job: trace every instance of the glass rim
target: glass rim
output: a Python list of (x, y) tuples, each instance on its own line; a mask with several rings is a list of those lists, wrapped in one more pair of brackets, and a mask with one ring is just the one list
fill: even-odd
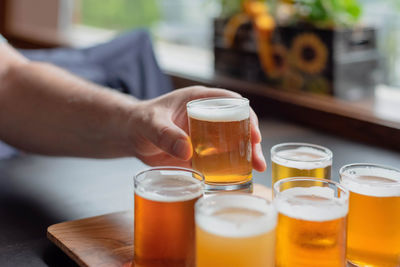
[[(274, 203), (279, 214), (281, 214), (295, 219), (318, 222), (334, 220), (341, 218), (345, 218), (349, 212), (349, 203), (350, 193), (348, 189), (337, 182), (321, 178), (307, 177), (293, 177), (280, 180), (274, 184)], [(301, 183), (304, 182), (315, 182), (320, 184), (313, 184)], [(289, 182), (293, 182), (293, 185), (288, 184), (289, 188), (285, 184)], [(295, 182), (300, 182), (300, 184), (296, 184)]]
[(339, 183), (334, 181), (322, 178), (310, 177), (288, 177), (290, 178), (285, 178), (281, 179), (274, 183), (273, 188), (273, 194), (274, 196), (282, 192), (280, 189), (280, 185), (287, 182), (300, 181), (307, 181), (322, 182), (328, 184), (334, 185), (335, 187), (339, 189), (343, 192), (345, 196), (345, 200), (349, 198), (349, 190), (345, 187)]
[[(345, 172), (350, 169), (355, 168), (372, 168), (385, 170), (390, 171), (392, 171), (400, 175), (400, 169), (395, 168), (387, 165), (371, 163), (350, 163), (352, 164), (347, 164), (341, 167), (339, 171), (340, 180), (342, 182), (344, 174), (349, 179), (354, 180), (354, 178), (359, 176), (361, 175), (356, 175), (348, 174), (350, 175), (345, 174)], [(400, 179), (392, 179), (387, 177), (383, 177), (383, 178), (387, 178), (394, 181), (394, 183), (389, 183), (391, 184), (385, 183), (374, 183), (374, 186), (381, 187), (391, 187), (400, 186)]]
[[(218, 236), (222, 236), (230, 238), (247, 238), (253, 236), (257, 236), (274, 230), (277, 225), (277, 210), (272, 202), (264, 198), (250, 194), (242, 193), (222, 193), (198, 199), (195, 204), (195, 220), (196, 226), (207, 232)], [(241, 217), (241, 213), (247, 211), (252, 212), (256, 212), (258, 216), (250, 216), (243, 220), (237, 220), (237, 216)], [(231, 209), (238, 211), (227, 217), (223, 216), (225, 212)]]
[(192, 178), (199, 182), (189, 185), (181, 186), (177, 186), (165, 188), (162, 189), (166, 191), (171, 191), (180, 190), (184, 188), (193, 188), (200, 187), (202, 190), (204, 183), (205, 179), (203, 174), (193, 169), (181, 167), (171, 166), (158, 166), (156, 167), (151, 167), (140, 171), (136, 174), (135, 174), (133, 178), (134, 182), (134, 191), (136, 192), (137, 187), (140, 186), (140, 185), (142, 181), (138, 181), (138, 178), (144, 174), (147, 173), (155, 171), (177, 171), (194, 174), (199, 176), (201, 178), (199, 179), (192, 176)]
[(249, 99), (242, 97), (209, 97), (207, 98), (201, 98), (189, 101), (186, 105), (186, 108), (189, 109), (199, 103), (214, 100), (236, 100), (240, 103), (239, 104), (235, 104), (222, 106), (217, 106), (205, 107), (205, 109), (229, 109), (238, 108), (250, 103)]
[[(288, 161), (295, 162), (323, 162), (327, 161), (332, 160), (333, 156), (333, 154), (331, 150), (323, 146), (309, 143), (297, 142), (288, 142), (284, 143), (280, 143), (273, 146), (270, 151), (271, 155), (271, 157), (275, 156)], [(324, 152), (326, 156), (319, 159), (303, 160), (292, 159), (287, 157), (277, 156), (277, 151), (275, 150), (286, 146), (302, 146), (314, 148)]]
[[(262, 197), (251, 194), (245, 193), (237, 193), (223, 192), (221, 193), (220, 193), (198, 199), (195, 204), (195, 214), (199, 213), (206, 216), (211, 216), (205, 212), (201, 207), (201, 205), (203, 205), (208, 201), (212, 201), (215, 199), (220, 199), (226, 197), (244, 197), (252, 199), (256, 199), (262, 201), (266, 208), (267, 206), (268, 211), (274, 211), (275, 209), (273, 202)], [(261, 218), (270, 217), (274, 217), (269, 213), (271, 212), (265, 213), (263, 211), (263, 216), (259, 217)], [(255, 206), (251, 206), (250, 209), (254, 207)], [(219, 205), (215, 204), (214, 207)]]

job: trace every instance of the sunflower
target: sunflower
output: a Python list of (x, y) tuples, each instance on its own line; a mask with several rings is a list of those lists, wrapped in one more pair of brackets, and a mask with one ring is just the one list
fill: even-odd
[(316, 76), (312, 78), (311, 78), (306, 82), (305, 86), (305, 90), (308, 92), (316, 93), (321, 94), (327, 94), (331, 93), (331, 83), (321, 76)]
[(309, 33), (303, 33), (296, 36), (292, 44), (291, 53), (294, 65), (299, 69), (307, 73), (314, 74), (319, 73), (323, 70), (326, 65), (328, 56), (328, 51), (324, 43), (315, 34)]
[(235, 15), (231, 18), (230, 18), (225, 27), (224, 30), (223, 36), (225, 45), (229, 48), (233, 46), (234, 40), (238, 30), (240, 26), (244, 25), (246, 23), (250, 21), (249, 17), (245, 14), (241, 13)]
[[(260, 53), (260, 55), (267, 56), (271, 57), (271, 64), (270, 64), (268, 69), (266, 70), (265, 71), (267, 75), (271, 78), (281, 78), (285, 74), (288, 69), (288, 62), (287, 55), (288, 53), (286, 47), (280, 44), (271, 44), (271, 50), (270, 54)], [(266, 60), (261, 57), (260, 56), (260, 60), (264, 61)]]

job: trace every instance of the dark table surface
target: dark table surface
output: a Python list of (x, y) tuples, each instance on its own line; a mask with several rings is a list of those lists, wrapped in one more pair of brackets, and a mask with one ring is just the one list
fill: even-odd
[[(34, 155), (21, 155), (16, 157), (0, 161), (0, 266), (77, 266), (70, 259), (46, 238), (46, 228), (52, 224), (119, 211), (133, 209), (132, 179), (134, 174), (147, 166), (137, 160), (130, 158), (107, 160), (100, 160), (72, 158), (49, 157)], [(308, 142), (322, 145), (332, 149), (334, 156), (332, 170), (333, 180), (338, 180), (338, 170), (345, 164), (357, 162), (368, 162), (389, 165), (400, 169), (400, 153), (336, 137), (334, 133), (320, 132), (291, 123), (270, 119), (264, 119), (259, 122), (263, 138), (263, 149), (269, 165), (270, 148), (275, 144), (283, 142)], [(254, 172), (254, 182), (270, 186), (271, 182), (270, 169), (262, 173)]]

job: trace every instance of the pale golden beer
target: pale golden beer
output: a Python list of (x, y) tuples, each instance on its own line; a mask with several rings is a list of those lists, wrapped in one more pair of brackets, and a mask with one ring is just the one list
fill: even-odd
[(274, 184), (274, 203), (278, 212), (278, 218), (276, 252), (276, 267), (289, 267), (299, 266), (306, 267), (310, 266), (327, 267), (346, 267), (346, 227), (348, 207), (348, 199), (349, 195), (348, 191), (336, 183), (324, 179), (308, 178), (285, 178)]
[(324, 147), (316, 145), (304, 143), (283, 143), (274, 146), (271, 150), (271, 159), (272, 163), (271, 167), (272, 171), (272, 184), (283, 178), (298, 177), (311, 177), (327, 179), (331, 179), (332, 152), (328, 149)]
[(396, 267), (400, 266), (400, 171), (389, 167), (371, 164), (350, 164), (341, 168), (340, 172), (341, 180), (341, 184), (350, 191), (348, 225), (347, 258), (351, 263), (361, 266), (379, 266)]
[(134, 227), (134, 258), (133, 262), (135, 267), (176, 266), (195, 266), (195, 238), (194, 205), (196, 201), (202, 194), (202, 175), (189, 169), (170, 167), (161, 167), (151, 169), (140, 173), (135, 176)]
[(196, 259), (197, 267), (209, 267), (213, 266), (224, 267), (248, 267), (252, 266), (263, 267), (274, 267), (275, 241), (276, 212), (272, 204), (266, 200), (249, 194), (236, 194), (231, 193), (225, 194), (223, 193), (206, 198), (201, 198), (196, 204), (195, 219), (196, 217)]
[(206, 98), (192, 101), (187, 104), (187, 109), (189, 120), (189, 129), (193, 150), (192, 167), (205, 175), (205, 185), (228, 186), (251, 183), (252, 173), (252, 156), (251, 141), (249, 100), (242, 98)]

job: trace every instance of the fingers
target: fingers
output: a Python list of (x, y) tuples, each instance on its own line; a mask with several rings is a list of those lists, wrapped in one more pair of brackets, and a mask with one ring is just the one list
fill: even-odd
[[(257, 116), (254, 111), (250, 108), (251, 135), (252, 141), (251, 139), (253, 150), (253, 168), (258, 171), (265, 171), (266, 167), (266, 162), (262, 152), (262, 149), (260, 143), (262, 141), (262, 137), (259, 129), (259, 125)], [(217, 96), (225, 97), (223, 96), (230, 97), (234, 97), (241, 98), (242, 96), (238, 93), (223, 89), (217, 88), (209, 88), (201, 86), (191, 86), (193, 87), (184, 88), (180, 90), (187, 90), (189, 97), (184, 100), (189, 101), (195, 99), (209, 97), (219, 97)]]
[(261, 144), (259, 143), (253, 143), (252, 148), (252, 162), (253, 168), (257, 171), (261, 172), (265, 171), (267, 166), (266, 163), (264, 156), (262, 152)]
[(141, 158), (142, 161), (146, 164), (152, 166), (174, 166), (188, 168), (192, 168), (191, 161), (186, 160), (186, 161), (178, 159), (177, 158), (163, 152), (160, 153), (155, 155), (154, 155)]
[[(194, 99), (210, 97), (216, 97), (220, 96), (241, 98), (242, 96), (235, 92), (224, 89), (218, 88), (210, 88), (202, 86), (193, 86), (189, 87), (180, 89), (183, 95), (189, 95), (186, 98), (186, 102)], [(252, 142), (256, 143), (260, 143), (262, 138), (258, 126), (258, 119), (254, 111), (250, 108), (251, 131), (252, 135)], [(185, 91), (189, 92), (186, 94), (183, 92)], [(174, 91), (176, 92), (180, 90)]]
[(143, 124), (148, 126), (144, 130), (145, 137), (162, 150), (174, 157), (183, 160), (189, 160), (192, 155), (192, 148), (190, 140), (187, 134), (180, 128), (173, 123), (169, 117), (164, 114), (160, 112), (153, 116), (152, 117), (150, 122)]
[(258, 119), (255, 113), (252, 109), (250, 109), (250, 113), (251, 131), (252, 143), (259, 143), (262, 141), (262, 137), (260, 132), (259, 127)]
[[(193, 152), (189, 137), (182, 128), (185, 128), (188, 119), (182, 114), (186, 114), (185, 109), (185, 105), (188, 101), (201, 98), (212, 97), (233, 97), (242, 98), (240, 94), (228, 90), (216, 88), (209, 88), (201, 86), (194, 86), (186, 88), (179, 89), (152, 102), (160, 104), (166, 108), (166, 112), (158, 112), (152, 116), (151, 121), (147, 121), (151, 126), (146, 133), (146, 137), (155, 145), (170, 155), (182, 160), (189, 160)], [(256, 115), (252, 109), (250, 109), (250, 117), (251, 127), (253, 168), (258, 171), (264, 171), (266, 168), (266, 163), (262, 151), (260, 143), (262, 139), (258, 124), (258, 120)], [(168, 114), (168, 109), (171, 113)]]
[(256, 115), (252, 109), (251, 108), (250, 114), (251, 128), (252, 156), (252, 160), (253, 168), (257, 171), (262, 172), (266, 170), (266, 162), (264, 156), (262, 152), (262, 148), (260, 143), (262, 139), (262, 137), (259, 128), (258, 120)]

